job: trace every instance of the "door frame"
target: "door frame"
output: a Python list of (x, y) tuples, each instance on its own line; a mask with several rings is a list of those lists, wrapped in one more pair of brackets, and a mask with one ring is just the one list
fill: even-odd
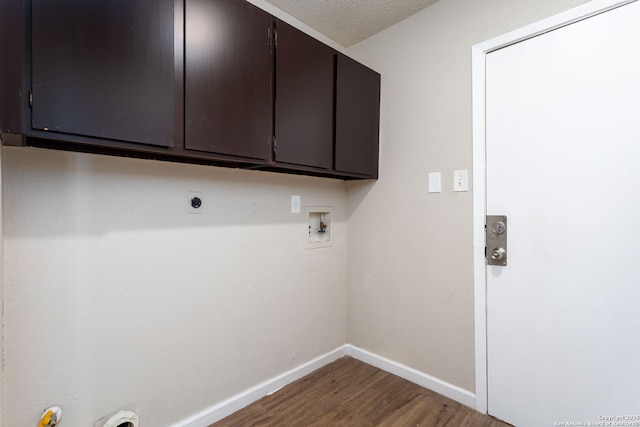
[(492, 52), (565, 26), (633, 2), (638, 0), (592, 0), (592, 1), (540, 21), (472, 46), (472, 73), (473, 161), (473, 220), (474, 264), (474, 324), (475, 346), (475, 390), (476, 410), (488, 414), (487, 351), (487, 281), (485, 255), (485, 218), (487, 214), (486, 203), (487, 190), (486, 185), (486, 95), (485, 88), (486, 66), (486, 55)]

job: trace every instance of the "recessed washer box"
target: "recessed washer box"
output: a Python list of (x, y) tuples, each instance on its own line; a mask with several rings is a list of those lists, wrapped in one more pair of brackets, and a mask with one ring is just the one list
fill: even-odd
[(305, 248), (309, 249), (334, 246), (331, 237), (331, 219), (332, 207), (305, 207), (305, 211), (308, 227), (308, 239), (307, 237)]

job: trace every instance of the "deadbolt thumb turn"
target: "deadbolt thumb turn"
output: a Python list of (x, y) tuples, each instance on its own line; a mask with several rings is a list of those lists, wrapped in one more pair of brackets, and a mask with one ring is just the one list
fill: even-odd
[(488, 265), (507, 266), (507, 217), (500, 215), (488, 215), (486, 218), (486, 246), (485, 251)]

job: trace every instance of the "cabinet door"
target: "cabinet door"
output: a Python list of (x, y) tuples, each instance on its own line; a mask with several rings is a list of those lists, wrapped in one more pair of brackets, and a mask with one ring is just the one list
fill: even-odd
[(275, 132), (277, 143), (274, 154), (275, 162), (286, 163), (328, 169), (332, 168), (333, 156), (334, 88), (335, 52), (329, 47), (284, 22), (277, 21), (276, 73)]
[(174, 0), (120, 0), (98, 1), (76, 0), (32, 0), (32, 90), (33, 94), (32, 125), (34, 129), (171, 147), (174, 137)]
[(336, 107), (336, 126), (335, 167), (336, 171), (361, 174), (373, 178), (377, 178), (378, 173), (380, 86), (380, 75), (374, 71), (355, 61), (343, 55), (339, 54), (337, 58)]
[(238, 0), (186, 0), (185, 95), (185, 147), (188, 149), (263, 160), (268, 159), (272, 127), (271, 73), (273, 66), (270, 42), (271, 16), (247, 2)]

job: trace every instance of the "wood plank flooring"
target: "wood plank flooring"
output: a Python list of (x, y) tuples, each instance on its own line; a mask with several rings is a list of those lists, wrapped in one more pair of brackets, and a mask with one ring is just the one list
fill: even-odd
[(418, 426), (427, 427), (444, 426), (503, 427), (509, 425), (415, 384), (350, 357), (344, 357), (322, 368), (233, 414), (215, 423), (209, 427), (288, 426), (336, 427), (341, 426), (357, 427), (380, 426)]

